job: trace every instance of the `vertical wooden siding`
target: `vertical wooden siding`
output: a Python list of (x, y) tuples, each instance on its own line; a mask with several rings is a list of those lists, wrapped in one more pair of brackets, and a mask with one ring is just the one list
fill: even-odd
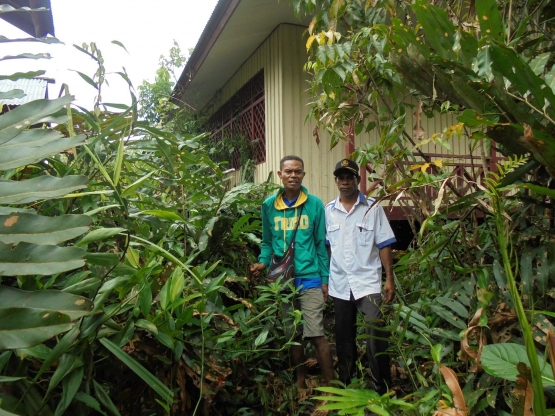
[[(304, 123), (309, 110), (308, 104), (310, 100), (308, 75), (304, 73), (303, 67), (307, 59), (303, 34), (306, 28), (295, 25), (284, 24), (277, 27), (272, 33), (240, 68), (212, 101), (210, 107), (216, 110), (227, 101), (260, 70), (264, 69), (265, 91), (266, 131), (266, 162), (258, 165), (255, 172), (255, 181), (264, 182), (273, 171), (273, 182), (280, 183), (277, 174), (281, 157), (292, 154), (300, 156), (304, 160), (307, 174), (303, 183), (310, 191), (326, 202), (335, 197), (335, 186), (332, 173), (334, 164), (344, 156), (343, 145), (338, 145), (335, 150), (329, 151), (329, 136), (322, 137), (318, 147), (312, 134), (316, 123), (312, 120)], [(239, 180), (237, 171), (232, 177), (232, 182)]]
[(302, 27), (282, 25), (280, 29), (280, 52), (282, 56), (283, 86), (282, 107), (283, 155), (294, 154), (304, 159), (306, 174), (303, 182), (310, 192), (322, 199), (325, 204), (335, 197), (336, 189), (332, 172), (336, 162), (344, 157), (344, 145), (340, 144), (333, 150), (329, 150), (329, 137), (321, 134), (319, 146), (313, 134), (316, 124), (314, 120), (305, 121), (309, 111), (309, 104), (311, 100), (310, 86), (308, 82), (310, 76), (303, 71), (303, 67), (307, 60), (307, 53), (305, 47), (307, 37), (302, 34), (307, 30)]
[[(309, 76), (302, 69), (307, 60), (305, 27), (294, 25), (284, 24), (277, 27), (240, 68), (212, 101), (211, 106), (215, 111), (227, 101), (246, 83), (261, 70), (264, 70), (266, 127), (266, 162), (258, 165), (255, 172), (255, 181), (262, 182), (273, 172), (273, 182), (280, 183), (277, 174), (281, 157), (292, 154), (300, 156), (305, 162), (306, 174), (304, 185), (326, 203), (336, 197), (337, 191), (332, 173), (336, 163), (345, 156), (345, 143), (340, 143), (333, 149), (329, 149), (330, 137), (320, 130), (320, 145), (316, 143), (313, 133), (316, 124), (314, 120), (305, 121), (308, 114), (311, 95), (309, 89)], [(421, 150), (426, 154), (438, 154), (436, 158), (469, 154), (469, 142), (464, 139), (453, 138), (450, 142), (452, 148), (451, 152), (434, 143), (422, 146)], [(441, 133), (445, 128), (457, 124), (455, 116), (438, 115), (431, 119), (422, 114), (421, 121), (427, 137), (434, 133)], [(355, 148), (379, 139), (379, 132), (375, 131), (367, 134), (362, 134), (355, 137)], [(406, 117), (407, 132), (412, 138), (412, 129), (415, 123), (413, 112), (409, 107)], [(233, 182), (237, 181), (239, 174), (235, 172)]]

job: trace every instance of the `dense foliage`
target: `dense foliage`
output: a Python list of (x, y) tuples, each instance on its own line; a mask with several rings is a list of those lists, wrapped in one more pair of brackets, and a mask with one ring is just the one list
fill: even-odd
[[(554, 3), (546, 1), (442, 0), (417, 1), (289, 0), (297, 13), (309, 13), (313, 18), (308, 30), (306, 70), (312, 74), (313, 115), (331, 136), (331, 147), (344, 138), (350, 125), (356, 135), (365, 134), (374, 138), (354, 153), (361, 165), (372, 165), (371, 178), (382, 185), (374, 190), (382, 203), (402, 206), (417, 238), (413, 247), (396, 265), (400, 303), (390, 312), (396, 340), (391, 352), (399, 361), (394, 371), (411, 381), (406, 400), (417, 414), (530, 414), (545, 415), (554, 404), (552, 367), (555, 349), (553, 343), (554, 251), (553, 190), (555, 135)], [(460, 139), (469, 143), (468, 152), (480, 156), (466, 167), (463, 175), (454, 173), (450, 144)], [(439, 118), (453, 114), (459, 123), (442, 131), (424, 131), (422, 120), (425, 116)], [(379, 400), (361, 393), (336, 391), (339, 401), (345, 396), (358, 399), (349, 411), (355, 413)], [(443, 158), (427, 156), (421, 148), (429, 142), (443, 147)], [(489, 164), (487, 157), (492, 146), (507, 157), (497, 164)], [(413, 110), (415, 125), (407, 125), (406, 115)]]
[[(276, 285), (269, 287), (247, 279), (248, 265), (256, 259), (260, 235), (259, 205), (274, 185), (242, 183), (232, 188), (222, 168), (210, 159), (201, 135), (181, 134), (166, 124), (155, 124), (138, 118), (137, 103), (130, 83), (132, 106), (102, 103), (106, 75), (101, 52), (94, 43), (77, 47), (94, 61), (93, 75), (81, 74), (82, 78), (99, 91), (92, 110), (72, 105), (73, 96), (31, 101), (0, 116), (0, 247), (0, 415), (172, 414), (209, 414), (212, 408), (223, 414), (252, 414), (277, 409), (288, 415), (313, 404), (298, 404), (292, 393), (286, 340), (280, 328), (279, 303), (289, 301), (290, 295), (282, 297)], [(0, 94), (0, 100), (23, 96), (21, 89)], [(22, 72), (4, 77), (10, 79), (31, 78), (39, 74)], [(125, 72), (115, 74), (129, 81)]]
[[(77, 47), (96, 63), (92, 76), (80, 75), (99, 92), (92, 110), (73, 106), (70, 93), (57, 99), (32, 101), (0, 116), (0, 358), (0, 414), (32, 415), (91, 414), (308, 414), (314, 405), (297, 397), (280, 322), (287, 318), (299, 323), (302, 316), (280, 317), (280, 303), (291, 301), (278, 288), (247, 279), (247, 266), (255, 258), (260, 230), (258, 207), (271, 186), (246, 183), (230, 188), (222, 166), (212, 160), (203, 135), (191, 134), (191, 119), (165, 119), (167, 86), (147, 98), (142, 108), (154, 110), (141, 121), (131, 83), (132, 106), (102, 104), (106, 73), (101, 52), (92, 44)], [(328, 407), (342, 414), (364, 414), (364, 408), (378, 414), (450, 415), (515, 414), (548, 414), (555, 400), (554, 345), (553, 329), (555, 268), (553, 160), (554, 126), (553, 5), (546, 1), (424, 1), (290, 0), (298, 12), (312, 12), (307, 69), (313, 73), (314, 114), (331, 134), (333, 146), (342, 138), (348, 124), (359, 134), (376, 132), (378, 139), (355, 152), (360, 163), (371, 162), (381, 201), (403, 205), (414, 228), (416, 242), (396, 264), (398, 302), (387, 310), (393, 335), (391, 351), (397, 397), (370, 392), (366, 373), (348, 389), (328, 387)], [(419, 150), (428, 139), (444, 146), (459, 138), (468, 139), (476, 153), (495, 145), (507, 158), (492, 169), (485, 163), (468, 170), (462, 181), (451, 174), (449, 158), (431, 159)], [(455, 113), (460, 123), (442, 132), (424, 132), (419, 125), (406, 127), (405, 114), (412, 109), (420, 117)], [(0, 100), (23, 95), (16, 90), (0, 94)], [(30, 78), (41, 74), (19, 73), (1, 78)], [(129, 82), (125, 71), (115, 74)], [(166, 73), (157, 80), (167, 84)]]

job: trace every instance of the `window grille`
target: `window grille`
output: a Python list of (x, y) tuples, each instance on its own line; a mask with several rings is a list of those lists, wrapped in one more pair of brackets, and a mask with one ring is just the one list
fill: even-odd
[(249, 150), (253, 160), (258, 164), (265, 162), (266, 158), (265, 113), (264, 75), (262, 70), (248, 82), (209, 119), (208, 126), (212, 132), (210, 138), (215, 144), (224, 139), (235, 141), (238, 136), (246, 138), (250, 149), (242, 149), (239, 144), (235, 146), (229, 161), (232, 168), (237, 169), (241, 168), (241, 154)]

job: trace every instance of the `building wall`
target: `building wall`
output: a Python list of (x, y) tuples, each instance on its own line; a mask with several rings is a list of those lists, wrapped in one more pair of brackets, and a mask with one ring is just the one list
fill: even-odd
[[(311, 99), (309, 88), (309, 76), (302, 69), (307, 60), (305, 27), (287, 24), (281, 24), (270, 35), (240, 68), (212, 101), (210, 105), (214, 112), (229, 99), (260, 70), (264, 69), (266, 128), (266, 162), (258, 165), (255, 172), (255, 181), (260, 182), (267, 180), (268, 176), (273, 173), (273, 182), (280, 183), (277, 174), (281, 157), (293, 154), (301, 157), (305, 162), (306, 175), (303, 184), (326, 203), (336, 197), (336, 188), (332, 172), (336, 163), (346, 155), (346, 145), (342, 142), (333, 149), (329, 149), (330, 140), (328, 135), (320, 129), (320, 141), (318, 145), (312, 133), (317, 123), (313, 120), (306, 121)], [(443, 163), (455, 165), (457, 161), (451, 156), (469, 154), (469, 143), (463, 139), (453, 138), (450, 142), (452, 152), (432, 143), (420, 147), (424, 153), (439, 154), (431, 160), (447, 155), (452, 159)], [(421, 121), (427, 137), (434, 133), (440, 133), (446, 128), (457, 124), (455, 116), (438, 116), (429, 119), (422, 113)], [(355, 148), (379, 140), (379, 130), (355, 136)], [(406, 116), (407, 133), (412, 137), (412, 129), (415, 123), (414, 112), (409, 109)], [(232, 176), (232, 183), (237, 183), (239, 175), (236, 171)]]
[[(264, 70), (266, 126), (266, 162), (258, 165), (255, 172), (255, 181), (260, 182), (265, 181), (273, 172), (273, 182), (280, 183), (277, 174), (281, 157), (293, 154), (304, 159), (307, 174), (303, 183), (312, 193), (318, 196), (326, 202), (335, 196), (335, 187), (332, 173), (334, 164), (344, 155), (344, 148), (341, 144), (335, 150), (329, 151), (329, 138), (322, 136), (319, 147), (313, 137), (314, 121), (304, 122), (309, 111), (308, 103), (310, 99), (308, 76), (302, 69), (307, 58), (303, 34), (306, 28), (297, 25), (281, 24), (272, 33), (240, 68), (212, 101), (209, 106), (211, 110), (215, 111), (226, 102), (247, 82), (262, 69)], [(233, 176), (232, 182), (236, 182), (239, 176), (237, 171)]]

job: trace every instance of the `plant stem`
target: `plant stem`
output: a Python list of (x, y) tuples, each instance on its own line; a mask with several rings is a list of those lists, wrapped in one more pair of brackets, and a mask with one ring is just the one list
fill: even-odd
[(511, 295), (515, 309), (522, 331), (526, 350), (530, 363), (532, 378), (533, 400), (533, 409), (536, 416), (546, 416), (546, 405), (542, 382), (541, 371), (539, 365), (538, 358), (529, 322), (526, 316), (519, 292), (518, 291), (510, 260), (511, 258), (508, 249), (508, 245), (510, 244), (509, 237), (506, 232), (508, 225), (504, 219), (500, 196), (495, 189), (491, 195), (494, 207), (494, 212), (498, 243)]

